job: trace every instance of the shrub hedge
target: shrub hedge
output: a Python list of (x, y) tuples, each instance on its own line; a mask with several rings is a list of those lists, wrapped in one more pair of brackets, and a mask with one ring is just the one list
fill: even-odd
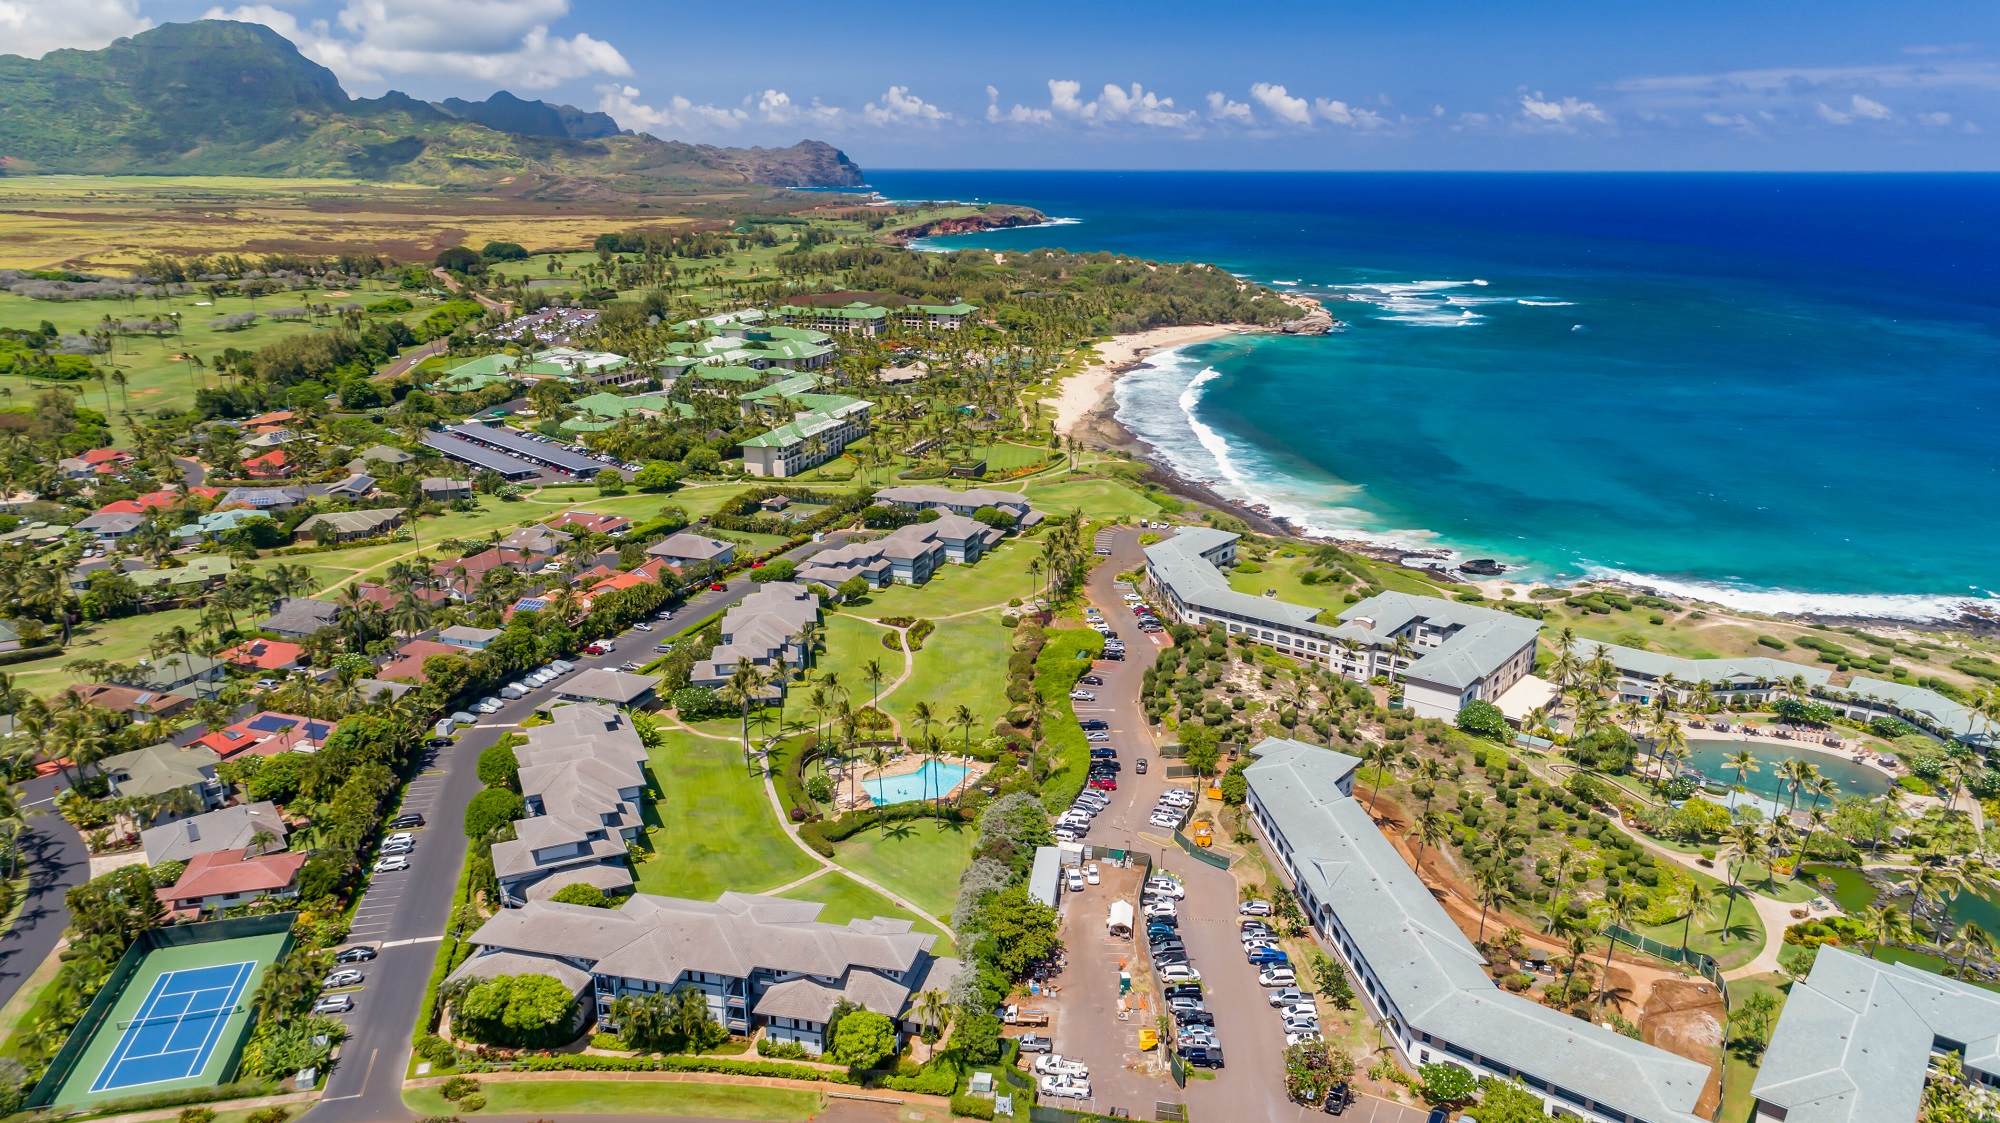
[(848, 1072), (780, 1062), (748, 1061), (717, 1057), (669, 1056), (627, 1057), (578, 1054), (525, 1057), (516, 1063), (515, 1070), (535, 1072), (558, 1071), (646, 1072), (653, 1071), (705, 1072), (730, 1075), (757, 1076), (852, 1085), (859, 1085), (860, 1079)]

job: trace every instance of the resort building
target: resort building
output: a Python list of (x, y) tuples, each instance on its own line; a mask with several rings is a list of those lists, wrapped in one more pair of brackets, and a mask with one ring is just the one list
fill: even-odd
[(1926, 687), (1856, 675), (1844, 687), (1835, 685), (1831, 668), (1768, 657), (1687, 658), (1579, 639), (1571, 650), (1579, 659), (1590, 660), (1603, 656), (1619, 671), (1618, 700), (1651, 704), (1655, 695), (1667, 690), (1675, 703), (1686, 703), (1703, 682), (1720, 703), (1767, 703), (1787, 694), (1796, 680), (1802, 680), (1810, 694), (1850, 719), (1863, 722), (1882, 716), (1895, 718), (1941, 738), (1951, 738), (1977, 748), (1991, 748), (1992, 731), (1974, 710)]
[(886, 309), (858, 301), (843, 306), (828, 307), (785, 305), (774, 308), (771, 312), (785, 324), (830, 333), (834, 332), (872, 336), (879, 335), (887, 325), (889, 314)]
[(1252, 749), (1259, 759), (1246, 772), (1249, 811), (1268, 853), (1281, 866), (1318, 938), (1341, 959), (1407, 1067), (1449, 1062), (1478, 1075), (1518, 1080), (1545, 1100), (1552, 1113), (1611, 1123), (1698, 1123), (1695, 1107), (1710, 1073), (1708, 1066), (1613, 1032), (1497, 987), (1485, 970), (1485, 960), (1351, 794), (1357, 758), (1300, 742), (1270, 737)]
[(900, 309), (895, 313), (904, 327), (917, 329), (946, 330), (956, 330), (962, 327), (967, 318), (977, 312), (977, 306), (962, 302), (947, 305), (910, 304)]
[(887, 487), (874, 494), (874, 503), (910, 510), (938, 509), (969, 517), (980, 509), (990, 507), (1014, 517), (1016, 530), (1036, 525), (1045, 516), (1032, 508), (1023, 493), (985, 489), (957, 490), (943, 486), (926, 484)]
[(800, 408), (793, 420), (741, 443), (744, 471), (759, 477), (786, 478), (814, 468), (841, 454), (845, 447), (868, 433), (872, 403), (842, 395), (796, 394), (784, 399)]
[(600, 432), (611, 428), (624, 417), (654, 418), (671, 414), (682, 419), (691, 419), (695, 413), (690, 403), (668, 400), (665, 390), (623, 396), (602, 391), (568, 403), (570, 409), (578, 410), (578, 415), (564, 420), (559, 427), (568, 432)]
[(424, 501), (449, 502), (455, 500), (472, 498), (473, 490), (469, 481), (440, 477), (425, 477), (419, 483), (419, 489)]
[(1927, 1078), (1938, 1055), (1958, 1053), (1967, 1081), (2000, 1086), (2000, 993), (1905, 965), (1879, 961), (1833, 946), (1821, 947), (1808, 978), (1793, 984), (1752, 1086), (1754, 1123), (1853, 1123), (1918, 1119)]
[(881, 918), (856, 919), (840, 925), (820, 921), (821, 903), (728, 892), (712, 903), (638, 893), (615, 910), (538, 901), (497, 914), (468, 938), (481, 950), (453, 975), (547, 973), (591, 994), (600, 1028), (611, 1030), (617, 998), (695, 989), (705, 995), (712, 1017), (731, 1033), (748, 1036), (762, 1029), (774, 1042), (795, 1041), (813, 1055), (825, 1050), (825, 1026), (842, 1000), (894, 1019), (901, 1034), (915, 1031), (913, 998), (927, 989), (944, 990), (962, 965), (958, 960), (930, 955), (938, 936), (914, 932), (911, 920)]
[(1420, 716), (1450, 720), (1471, 700), (1494, 702), (1532, 671), (1539, 623), (1510, 613), (1429, 597), (1387, 591), (1345, 608), (1333, 622), (1323, 622), (1321, 610), (1233, 590), (1220, 568), (1235, 564), (1237, 534), (1204, 527), (1179, 528), (1171, 538), (1146, 548), (1146, 587), (1172, 618), (1199, 627), (1221, 623), (1231, 635), (1248, 637), (1295, 658), (1321, 664), (1345, 677), (1364, 682), (1380, 674), (1403, 682), (1405, 706)]
[(801, 564), (797, 578), (834, 587), (856, 576), (864, 577), (873, 589), (895, 583), (924, 584), (945, 564), (973, 564), (1002, 541), (1002, 531), (958, 514), (943, 514), (933, 521), (907, 524), (876, 540), (852, 543), (812, 555)]
[(164, 590), (173, 593), (211, 588), (220, 584), (233, 572), (234, 562), (226, 556), (214, 554), (199, 554), (181, 557), (183, 564), (166, 568), (148, 569), (127, 574), (133, 584), (142, 591)]
[[(713, 317), (703, 321), (691, 321), (680, 326), (686, 331), (696, 324), (709, 325), (715, 334), (693, 342), (671, 343), (663, 349), (668, 355), (697, 364), (745, 367), (761, 371), (776, 367), (786, 370), (811, 370), (825, 365), (834, 358), (836, 351), (829, 335), (819, 330), (777, 326), (750, 326), (733, 322), (714, 326)], [(673, 367), (670, 361), (662, 367)]]
[(548, 897), (566, 885), (581, 882), (611, 893), (629, 889), (634, 882), (626, 862), (627, 844), (639, 837), (647, 752), (628, 716), (607, 705), (555, 706), (550, 724), (524, 730), (527, 741), (513, 750), (520, 765), (519, 783), (530, 817), (515, 822), (515, 839), (493, 845), (492, 856), (504, 906), (514, 908)]
[(525, 379), (556, 378), (595, 385), (621, 386), (646, 381), (651, 375), (645, 367), (632, 363), (624, 356), (606, 352), (586, 351), (565, 347), (559, 347), (537, 353), (531, 361), (517, 365), (512, 373)]
[(760, 669), (774, 670), (779, 677), (770, 694), (780, 693), (791, 671), (802, 666), (806, 657), (806, 632), (820, 617), (820, 600), (803, 583), (774, 581), (765, 583), (726, 612), (720, 623), (721, 643), (691, 669), (690, 684), (710, 688), (726, 685), (744, 658)]

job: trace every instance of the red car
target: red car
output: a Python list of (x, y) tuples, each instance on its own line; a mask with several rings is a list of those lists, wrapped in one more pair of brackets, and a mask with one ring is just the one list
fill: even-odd
[(762, 561), (756, 561), (751, 564), (751, 568), (762, 568), (767, 564)]
[(726, 586), (721, 583), (711, 583), (708, 588), (713, 591), (726, 591)]
[(1105, 791), (1117, 791), (1117, 783), (1114, 777), (1102, 776), (1090, 780), (1089, 787)]

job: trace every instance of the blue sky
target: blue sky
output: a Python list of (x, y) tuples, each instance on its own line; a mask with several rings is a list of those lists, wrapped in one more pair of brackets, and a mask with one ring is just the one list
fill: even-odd
[(1059, 3), (1034, 0), (1003, 5), (617, 2), (613, 0), (90, 0), (0, 3), (0, 45), (32, 55), (57, 46), (95, 46), (153, 23), (221, 15), (274, 25), (363, 96), (394, 88), (427, 98), (482, 97), (498, 88), (609, 112), (625, 126), (667, 137), (725, 144), (786, 144), (808, 136), (835, 142), (865, 167), (1990, 170), (2000, 166), (2000, 7), (1990, 3), (1502, 3)]

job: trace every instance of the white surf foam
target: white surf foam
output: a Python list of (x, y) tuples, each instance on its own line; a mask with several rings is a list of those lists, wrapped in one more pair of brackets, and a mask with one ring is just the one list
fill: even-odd
[(1563, 301), (1554, 301), (1534, 300), (1522, 298), (1515, 302), (1521, 305), (1536, 307), (1551, 307), (1572, 306), (1575, 302)]
[(1929, 621), (1954, 620), (1969, 608), (1978, 607), (1991, 612), (2000, 602), (1991, 591), (1984, 597), (1908, 594), (1860, 594), (1807, 592), (1650, 575), (1610, 567), (1588, 566), (1586, 570), (1594, 579), (1622, 581), (1629, 584), (1650, 587), (1667, 594), (1719, 604), (1729, 608), (1767, 614), (1807, 614)]

